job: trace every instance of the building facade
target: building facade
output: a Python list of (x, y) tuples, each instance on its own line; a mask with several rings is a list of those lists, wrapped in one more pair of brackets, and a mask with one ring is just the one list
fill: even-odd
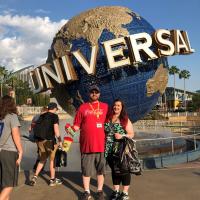
[(30, 84), (29, 72), (34, 69), (34, 65), (30, 65), (30, 66), (23, 68), (14, 72), (13, 75), (17, 77), (18, 79), (23, 81), (24, 82), (28, 82)]
[(185, 108), (188, 104), (188, 103), (192, 101), (192, 98), (195, 93), (196, 92), (186, 91), (184, 93), (184, 90), (176, 88), (175, 89), (172, 87), (167, 87), (164, 94), (162, 96), (159, 100), (158, 105), (160, 105), (160, 107), (164, 107), (166, 110), (171, 111), (182, 109), (186, 109)]

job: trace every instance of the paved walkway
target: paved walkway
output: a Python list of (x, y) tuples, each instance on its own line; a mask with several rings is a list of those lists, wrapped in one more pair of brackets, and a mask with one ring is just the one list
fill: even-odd
[[(143, 172), (143, 175), (139, 176), (133, 176), (132, 182), (130, 190), (130, 200), (196, 200), (200, 199), (200, 161), (190, 164), (186, 164), (164, 169), (147, 170)], [(77, 200), (80, 195), (82, 191), (82, 184), (80, 180), (81, 174), (78, 172), (61, 172), (57, 175), (63, 180), (63, 185), (58, 186), (54, 187), (50, 187), (47, 185), (49, 177), (48, 174), (43, 174), (38, 180), (37, 184), (33, 187), (26, 185), (27, 180), (33, 175), (28, 172), (30, 171), (20, 172), (19, 186), (15, 188), (13, 194), (12, 192), (11, 200)], [(112, 191), (112, 186), (110, 173), (108, 172), (106, 176), (105, 183), (104, 191), (106, 199), (108, 199), (108, 197)], [(91, 188), (92, 196), (95, 197), (96, 187), (96, 183), (95, 179), (92, 179), (91, 184)]]

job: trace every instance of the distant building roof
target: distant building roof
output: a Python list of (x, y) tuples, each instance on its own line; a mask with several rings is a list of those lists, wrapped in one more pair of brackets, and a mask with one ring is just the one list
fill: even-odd
[[(184, 90), (183, 89), (175, 88), (175, 92), (176, 91), (184, 93)], [(197, 93), (195, 92), (194, 92), (186, 90), (186, 93), (190, 94), (194, 94), (193, 95)], [(167, 87), (166, 90), (172, 90), (173, 92), (174, 88), (175, 87)]]
[(34, 68), (34, 65), (29, 65), (31, 66), (28, 66), (24, 68), (18, 70), (12, 73), (13, 76), (15, 76), (24, 82), (28, 82), (30, 85), (29, 75), (29, 71)]
[(28, 66), (24, 68), (22, 68), (18, 70), (13, 72), (13, 74), (15, 74), (20, 73), (29, 69), (34, 68), (34, 65), (29, 65), (31, 66)]

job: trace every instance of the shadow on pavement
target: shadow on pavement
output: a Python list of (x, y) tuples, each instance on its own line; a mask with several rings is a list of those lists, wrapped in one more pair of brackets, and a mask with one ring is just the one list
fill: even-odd
[[(72, 190), (77, 196), (78, 197), (80, 197), (83, 191), (82, 187), (82, 174), (79, 172), (57, 172), (58, 178), (61, 178), (63, 182), (63, 185)], [(91, 188), (91, 195), (94, 196), (95, 196), (97, 189), (97, 183), (96, 179), (92, 178), (91, 177), (90, 186), (94, 188), (95, 186), (95, 190), (94, 192)], [(108, 196), (112, 193), (112, 189), (108, 186), (105, 183), (103, 190), (105, 195)]]
[[(56, 177), (62, 180), (64, 186), (70, 190), (74, 192), (78, 199), (80, 198), (82, 193), (83, 193), (82, 178), (82, 174), (79, 172), (56, 172)], [(94, 198), (96, 196), (97, 186), (97, 182), (96, 177), (92, 178), (91, 177), (90, 186), (91, 194)], [(49, 184), (50, 174), (51, 173), (42, 171), (44, 172), (40, 173), (39, 177), (45, 181), (47, 185)], [(29, 185), (31, 176), (32, 173), (30, 171), (26, 170), (25, 172), (24, 170), (25, 185)], [(106, 195), (106, 199), (112, 192), (112, 188), (109, 186), (105, 184), (103, 189), (104, 193)]]
[(200, 176), (200, 172), (193, 172), (193, 174)]

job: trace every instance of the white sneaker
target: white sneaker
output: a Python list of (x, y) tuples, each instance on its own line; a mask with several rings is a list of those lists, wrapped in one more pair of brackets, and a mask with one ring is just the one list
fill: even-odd
[(50, 186), (54, 186), (63, 184), (62, 183), (62, 181), (60, 179), (56, 178), (54, 179), (50, 179), (49, 187)]

